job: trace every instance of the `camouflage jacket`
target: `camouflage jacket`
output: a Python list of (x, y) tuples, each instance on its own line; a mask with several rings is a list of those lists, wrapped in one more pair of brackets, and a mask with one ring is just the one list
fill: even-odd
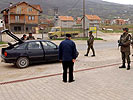
[(129, 34), (123, 33), (120, 38), (120, 41), (122, 45), (121, 46), (121, 52), (130, 52), (130, 48), (131, 40), (131, 35)]
[(93, 35), (89, 36), (89, 37), (87, 41), (88, 46), (89, 45), (93, 45), (94, 40), (94, 36)]

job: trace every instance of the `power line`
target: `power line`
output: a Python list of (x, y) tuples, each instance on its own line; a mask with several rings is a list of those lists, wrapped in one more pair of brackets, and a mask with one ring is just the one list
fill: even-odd
[(73, 6), (68, 10), (66, 11), (72, 11), (72, 9), (76, 7), (80, 0), (77, 0)]

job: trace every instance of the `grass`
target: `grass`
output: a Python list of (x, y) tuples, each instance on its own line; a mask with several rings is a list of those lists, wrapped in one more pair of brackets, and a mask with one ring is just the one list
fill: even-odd
[[(72, 38), (72, 40), (88, 40), (88, 38)], [(58, 38), (56, 39), (51, 39), (54, 40), (64, 40), (66, 38)], [(104, 40), (101, 38), (96, 38), (93, 40)]]
[(129, 33), (133, 33), (133, 25), (102, 25), (99, 27), (109, 29), (113, 29), (113, 31), (101, 30), (99, 30), (105, 33), (123, 33), (123, 32), (122, 28), (126, 28), (124, 27), (129, 28)]
[(0, 44), (6, 44), (8, 43), (2, 42), (0, 42)]
[[(81, 28), (62, 28), (62, 32), (69, 31), (79, 31), (81, 34), (83, 31), (83, 29)], [(50, 28), (47, 28), (43, 31), (47, 32), (50, 32), (52, 27), (48, 27)], [(42, 31), (43, 30), (40, 30), (40, 34)]]

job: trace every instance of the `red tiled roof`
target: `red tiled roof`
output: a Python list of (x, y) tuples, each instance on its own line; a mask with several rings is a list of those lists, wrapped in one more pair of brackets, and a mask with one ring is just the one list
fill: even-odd
[(42, 9), (40, 5), (31, 5), (35, 8), (36, 8), (42, 12)]
[(59, 16), (59, 19), (62, 21), (74, 21), (74, 18), (71, 16)]
[(99, 20), (100, 22), (101, 18), (99, 16), (95, 15), (86, 15), (86, 17), (90, 20)]
[(24, 1), (20, 1), (22, 2), (19, 2), (15, 4), (13, 4), (13, 5), (8, 7), (1, 11), (1, 13), (6, 10), (8, 10), (14, 7), (16, 7), (16, 6), (21, 4), (24, 3), (28, 5), (41, 12), (42, 12), (42, 10), (40, 6), (41, 5), (31, 5)]

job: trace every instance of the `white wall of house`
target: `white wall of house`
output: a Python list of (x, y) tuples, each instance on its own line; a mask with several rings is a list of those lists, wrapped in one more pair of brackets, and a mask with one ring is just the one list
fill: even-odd
[(3, 26), (3, 21), (4, 20), (0, 19), (0, 28), (4, 27)]
[(76, 24), (76, 22), (72, 21), (65, 21), (57, 20), (57, 22), (55, 26), (59, 26), (65, 28), (72, 28), (74, 24), (75, 26)]
[[(85, 19), (85, 29), (89, 28), (90, 27), (95, 27), (99, 28), (100, 21), (96, 20), (93, 21), (89, 20), (86, 16)], [(83, 26), (83, 19), (82, 21), (82, 28)]]

